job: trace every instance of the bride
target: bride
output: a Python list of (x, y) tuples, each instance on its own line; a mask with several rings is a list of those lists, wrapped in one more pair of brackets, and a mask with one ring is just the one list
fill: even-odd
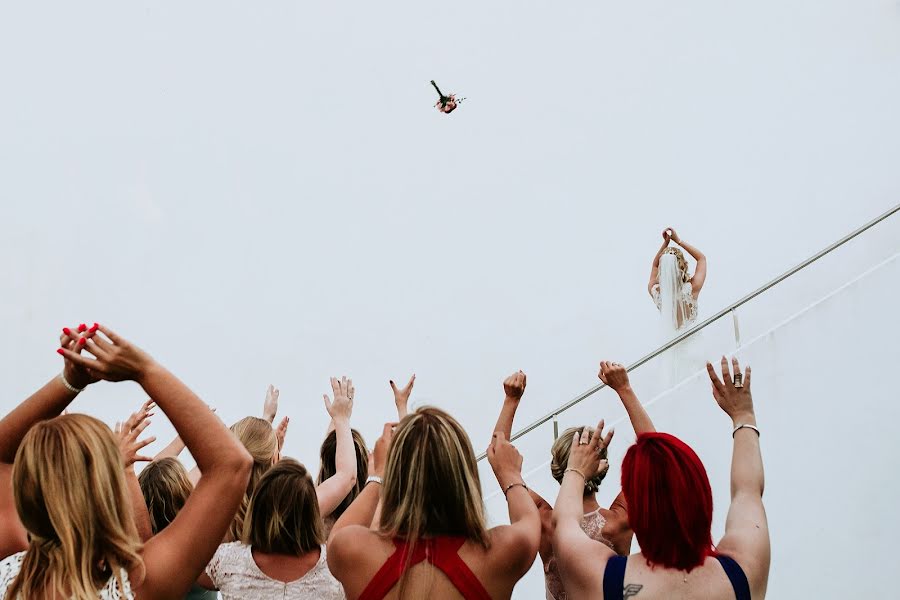
[[(664, 241), (653, 262), (648, 287), (648, 291), (661, 313), (664, 332), (670, 337), (677, 332), (687, 329), (696, 322), (698, 311), (698, 298), (704, 284), (707, 272), (707, 261), (705, 255), (693, 246), (681, 240), (674, 228), (666, 228), (662, 234)], [(687, 261), (681, 249), (669, 246), (670, 242), (674, 242), (688, 252), (696, 261), (694, 274), (690, 276)]]
[[(707, 262), (705, 255), (693, 246), (681, 240), (674, 228), (663, 230), (663, 243), (653, 261), (648, 290), (661, 314), (660, 342), (665, 343), (695, 325), (698, 315), (698, 299), (706, 278)], [(683, 341), (661, 357), (662, 381), (666, 388), (672, 387), (701, 370), (704, 364), (703, 342), (699, 333)], [(689, 272), (688, 263), (681, 249), (670, 245), (671, 241), (680, 246), (697, 262), (692, 276)]]

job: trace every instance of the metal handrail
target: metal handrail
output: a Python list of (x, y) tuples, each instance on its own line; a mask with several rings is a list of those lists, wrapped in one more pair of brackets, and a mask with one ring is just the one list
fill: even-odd
[[(900, 210), (900, 203), (797, 265), (714, 315), (691, 328), (630, 365), (625, 369), (629, 372), (639, 367), (707, 327), (711, 324), (790, 277), (894, 214)], [(600, 383), (579, 395), (550, 413), (528, 425), (512, 435), (509, 441), (514, 441), (554, 418), (604, 388), (606, 384)], [(477, 457), (478, 462), (487, 457), (485, 452)]]

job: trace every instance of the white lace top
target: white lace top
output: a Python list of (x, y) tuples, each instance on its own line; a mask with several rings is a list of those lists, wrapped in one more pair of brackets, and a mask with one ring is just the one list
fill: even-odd
[[(696, 322), (698, 314), (698, 303), (694, 298), (692, 291), (692, 286), (690, 282), (685, 282), (682, 287), (678, 295), (678, 303), (679, 309), (677, 318), (681, 322), (676, 330), (687, 329)], [(661, 297), (659, 284), (657, 283), (651, 287), (651, 295), (657, 309), (661, 310)]]
[(221, 544), (207, 567), (206, 572), (219, 591), (223, 600), (263, 599), (296, 600), (341, 600), (345, 598), (342, 586), (329, 571), (326, 560), (326, 548), (322, 544), (320, 558), (316, 565), (299, 579), (287, 583), (270, 578), (260, 570), (253, 558), (250, 546), (237, 542)]
[[(544, 566), (546, 599), (549, 600), (566, 600), (567, 596), (561, 580), (557, 563), (555, 556), (551, 556)], [(602, 530), (606, 523), (606, 519), (602, 515), (599, 508), (584, 515), (581, 525), (582, 530), (586, 533), (589, 538), (602, 543), (613, 550), (612, 542), (603, 536)]]
[[(0, 600), (5, 600), (7, 590), (19, 573), (25, 552), (21, 552), (10, 556), (0, 562)], [(120, 589), (116, 578), (112, 577), (103, 588), (99, 591), (98, 600), (134, 600), (134, 596), (129, 583), (127, 572), (123, 569), (121, 572), (121, 577), (124, 589)]]

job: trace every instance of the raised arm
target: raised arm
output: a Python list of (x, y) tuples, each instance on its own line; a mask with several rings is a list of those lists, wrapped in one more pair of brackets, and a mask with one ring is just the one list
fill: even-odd
[(195, 489), (173, 522), (144, 545), (145, 576), (133, 582), (138, 599), (182, 597), (203, 570), (223, 538), (246, 489), (252, 463), (251, 457), (225, 426), (187, 386), (144, 352), (102, 325), (99, 329), (107, 338), (97, 335), (83, 347), (96, 358), (92, 360), (64, 349), (64, 354), (70, 360), (111, 381), (135, 380), (167, 416), (196, 460), (202, 475)]
[(505, 541), (507, 549), (504, 553), (504, 564), (508, 564), (516, 575), (521, 576), (529, 569), (539, 548), (541, 531), (541, 520), (539, 512), (521, 474), (523, 460), (521, 454), (507, 439), (503, 432), (498, 431), (494, 433), (492, 442), (487, 451), (487, 457), (500, 487), (506, 497), (510, 525), (492, 528), (492, 536), (495, 542), (501, 539)]
[(652, 287), (658, 283), (659, 275), (659, 262), (662, 255), (664, 253), (670, 242), (670, 230), (667, 229), (662, 232), (663, 242), (660, 248), (656, 254), (652, 262), (650, 276), (648, 284), (648, 293), (652, 293)]
[[(96, 381), (95, 376), (66, 359), (61, 375), (57, 375), (0, 421), (0, 559), (26, 549), (28, 545), (27, 533), (19, 518), (15, 505), (12, 483), (12, 464), (21, 441), (30, 428), (37, 422), (58, 416), (75, 398), (81, 389)], [(81, 351), (82, 346), (77, 341), (83, 337), (93, 336), (96, 331), (95, 327), (88, 328), (83, 324), (72, 329), (65, 327), (60, 338), (60, 350), (67, 349), (76, 353)]]
[(508, 441), (512, 436), (512, 428), (516, 412), (520, 401), (524, 393), (527, 382), (527, 378), (524, 372), (520, 370), (507, 377), (503, 383), (505, 395), (501, 410), (494, 429), (495, 432), (502, 432)]
[(119, 440), (119, 447), (123, 458), (125, 477), (135, 522), (138, 533), (142, 542), (146, 542), (153, 534), (149, 512), (134, 469), (135, 462), (149, 462), (152, 458), (138, 454), (142, 449), (156, 440), (153, 436), (142, 440), (138, 439), (142, 433), (150, 423), (149, 417), (154, 413), (150, 412), (154, 406), (153, 401), (148, 401), (124, 423), (116, 423), (115, 432)]
[(174, 439), (165, 447), (161, 450), (153, 457), (153, 461), (159, 460), (163, 458), (177, 458), (185, 448), (185, 445), (182, 439), (176, 435)]
[(583, 515), (583, 492), (586, 481), (608, 468), (608, 461), (599, 459), (600, 443), (609, 444), (610, 434), (603, 438), (604, 421), (601, 420), (593, 434), (589, 435), (589, 429), (585, 428), (581, 435), (574, 435), (568, 463), (553, 512), (553, 546), (563, 583), (570, 598), (576, 599), (596, 597), (596, 591), (602, 588), (602, 579), (606, 561), (616, 554), (603, 544), (588, 537), (581, 527)]
[(274, 424), (274, 420), (277, 414), (278, 408), (278, 402), (280, 391), (271, 384), (269, 384), (267, 390), (264, 402), (262, 418), (266, 420), (271, 424)]
[(415, 381), (417, 375), (413, 374), (408, 383), (404, 388), (398, 389), (394, 381), (390, 379), (389, 383), (394, 395), (396, 408), (398, 413), (398, 420), (402, 420), (408, 413), (408, 403)]
[(706, 365), (712, 384), (714, 397), (721, 408), (731, 418), (733, 427), (733, 453), (731, 471), (731, 502), (726, 521), (725, 534), (717, 546), (719, 551), (734, 558), (744, 570), (750, 582), (754, 597), (763, 597), (766, 591), (770, 562), (770, 543), (767, 520), (762, 498), (764, 490), (764, 476), (760, 445), (760, 437), (757, 431), (750, 427), (737, 428), (743, 425), (757, 426), (751, 391), (751, 370), (748, 366), (743, 375), (737, 359), (732, 359), (734, 378), (729, 371), (727, 358), (723, 357), (721, 361), (722, 377), (721, 381), (710, 363)]
[(695, 259), (696, 263), (695, 271), (690, 281), (693, 294), (696, 298), (702, 288), (705, 282), (707, 271), (707, 261), (706, 257), (700, 250), (688, 243), (683, 241), (674, 230), (671, 230), (671, 239), (683, 248)]
[(636, 435), (656, 431), (651, 419), (631, 387), (628, 373), (624, 366), (618, 363), (601, 361), (598, 376), (602, 382), (616, 391), (628, 415)]
[(357, 468), (355, 450), (350, 425), (350, 417), (352, 413), (354, 390), (351, 380), (343, 376), (341, 380), (330, 378), (334, 397), (333, 403), (327, 394), (324, 395), (325, 406), (335, 427), (336, 439), (335, 474), (318, 485), (316, 489), (320, 512), (323, 518), (331, 514), (350, 492), (355, 484)]
[[(21, 441), (35, 423), (58, 416), (73, 401), (80, 391), (98, 379), (91, 373), (69, 360), (65, 360), (62, 373), (54, 377), (46, 384), (15, 408), (0, 421), (0, 463), (12, 464)], [(99, 327), (95, 324), (89, 330), (84, 323), (72, 329), (65, 327), (60, 338), (60, 347), (57, 351), (61, 353), (66, 352), (76, 355), (81, 352), (84, 345), (78, 341), (92, 338)]]

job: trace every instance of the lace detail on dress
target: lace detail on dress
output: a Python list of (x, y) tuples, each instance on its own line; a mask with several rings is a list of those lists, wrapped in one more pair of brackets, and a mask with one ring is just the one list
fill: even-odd
[(333, 576), (327, 568), (326, 549), (322, 544), (320, 558), (316, 565), (300, 578), (290, 582), (282, 582), (269, 577), (259, 569), (253, 558), (250, 546), (237, 542), (221, 544), (207, 567), (207, 574), (218, 589), (223, 600), (242, 600), (248, 598), (277, 598), (285, 600), (341, 600), (345, 598), (342, 586)]
[[(681, 323), (676, 330), (681, 330), (689, 328), (696, 322), (698, 314), (698, 302), (694, 299), (692, 291), (692, 286), (690, 282), (685, 282), (682, 287), (678, 295), (679, 315), (678, 317)], [(652, 285), (651, 292), (652, 298), (658, 310), (661, 310), (661, 297), (659, 283)]]
[[(566, 600), (567, 596), (563, 586), (556, 561), (555, 556), (551, 556), (544, 568), (545, 576), (546, 596), (547, 600)], [(581, 527), (588, 537), (605, 545), (613, 549), (612, 542), (605, 538), (601, 532), (606, 523), (605, 519), (598, 509), (583, 516)]]
[[(21, 552), (10, 556), (0, 562), (0, 600), (5, 600), (7, 590), (14, 580), (20, 571), (25, 552)], [(131, 588), (126, 570), (122, 569), (120, 575), (124, 589), (120, 589), (118, 580), (114, 577), (110, 578), (106, 585), (98, 592), (98, 600), (135, 600)]]

